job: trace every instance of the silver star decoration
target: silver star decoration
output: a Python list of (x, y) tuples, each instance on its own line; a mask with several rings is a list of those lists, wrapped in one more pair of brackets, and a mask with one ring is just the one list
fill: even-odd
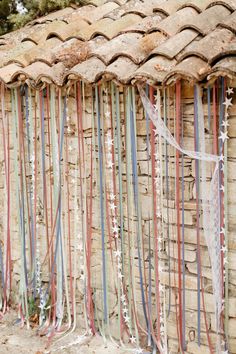
[(221, 130), (220, 134), (219, 139), (221, 139), (223, 143), (224, 143), (226, 139), (230, 139), (229, 138), (227, 134), (227, 130), (226, 132), (222, 132)]
[(110, 196), (110, 200), (113, 201), (114, 201), (116, 197), (115, 194), (111, 193)]
[(118, 273), (118, 277), (121, 281), (122, 279), (124, 276), (124, 274), (123, 276), (121, 272)]
[(222, 126), (226, 128), (228, 126), (229, 126), (228, 120), (224, 120), (222, 123)]
[(112, 226), (112, 230), (113, 234), (114, 234), (118, 235), (119, 229), (117, 225), (116, 224), (113, 228)]
[(117, 206), (113, 203), (110, 203), (110, 207), (112, 211), (115, 211), (116, 207)]
[(113, 163), (111, 160), (109, 160), (107, 165), (109, 169), (112, 169), (114, 164)]
[(124, 315), (126, 316), (128, 312), (128, 310), (129, 309), (125, 308), (123, 310)]
[(122, 251), (118, 250), (114, 252), (115, 256), (116, 257), (120, 258), (121, 256), (121, 252)]
[(113, 144), (113, 138), (112, 140), (109, 136), (106, 142), (104, 142), (108, 145), (108, 149), (109, 147), (110, 149)]
[(106, 111), (105, 114), (106, 119), (109, 119), (111, 114), (110, 113), (109, 111)]
[(126, 298), (124, 294), (121, 296), (121, 301), (124, 302), (125, 302)]
[(114, 225), (117, 225), (118, 223), (117, 219), (115, 218), (117, 217), (113, 217), (112, 221)]
[(226, 246), (222, 246), (221, 250), (223, 253), (227, 252), (227, 247)]
[(220, 231), (220, 234), (224, 234), (225, 236), (225, 228), (222, 227)]
[(136, 343), (136, 337), (134, 337), (133, 334), (130, 338), (130, 342), (133, 344)]
[(222, 153), (220, 156), (220, 161), (224, 161), (224, 155)]
[(220, 190), (220, 191), (224, 192), (224, 185), (221, 185)]
[(226, 101), (222, 103), (226, 106), (226, 108), (227, 110), (229, 106), (232, 106), (232, 101), (231, 103), (232, 99), (233, 98), (227, 98), (226, 96), (225, 100)]
[(130, 320), (129, 316), (125, 315), (127, 316), (124, 316), (125, 323), (128, 323)]
[(233, 94), (234, 91), (233, 88), (228, 87), (226, 91), (227, 94), (229, 95)]

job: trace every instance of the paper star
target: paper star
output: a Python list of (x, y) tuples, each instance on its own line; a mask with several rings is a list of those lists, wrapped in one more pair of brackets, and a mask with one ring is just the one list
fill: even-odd
[(124, 276), (124, 274), (123, 276), (121, 272), (118, 273), (118, 277), (121, 281), (122, 279)]
[(222, 132), (221, 130), (220, 134), (219, 139), (221, 139), (223, 143), (224, 143), (226, 139), (230, 139), (229, 138), (227, 135), (227, 130), (226, 132)]
[(112, 211), (115, 211), (116, 207), (117, 206), (113, 203), (110, 203), (110, 207)]
[(129, 309), (125, 308), (123, 310), (124, 315), (126, 316), (128, 312), (128, 310)]
[(225, 257), (224, 260), (224, 265), (228, 264), (228, 261)]
[(128, 323), (130, 319), (129, 316), (125, 315), (127, 316), (124, 316), (125, 323)]
[(233, 88), (228, 87), (226, 91), (227, 94), (229, 95), (233, 94), (234, 91)]
[(124, 294), (121, 296), (121, 301), (124, 302), (125, 302), (126, 298)]
[(228, 126), (229, 126), (228, 120), (224, 120), (222, 123), (222, 126), (226, 128)]
[(134, 337), (133, 334), (130, 338), (130, 342), (133, 344), (136, 343), (136, 337)]
[(118, 250), (114, 252), (115, 256), (116, 257), (120, 258), (121, 256), (121, 252), (122, 251)]
[(222, 227), (220, 231), (220, 234), (224, 234), (225, 236), (225, 228)]
[(157, 128), (155, 128), (154, 130), (153, 128), (154, 134), (155, 136), (159, 134), (157, 133), (159, 133)]
[(227, 247), (226, 246), (222, 246), (221, 250), (223, 253), (227, 252)]
[(118, 219), (117, 221), (116, 217), (113, 217), (112, 221), (114, 225), (117, 225), (118, 223)]
[(112, 160), (109, 160), (107, 164), (108, 168), (111, 169), (112, 169), (114, 164), (113, 164)]
[(220, 190), (220, 191), (224, 192), (224, 185), (221, 185)]
[(82, 244), (79, 244), (77, 248), (80, 252), (84, 249), (83, 248)]
[(227, 98), (226, 96), (225, 100), (226, 101), (222, 103), (226, 106), (226, 108), (227, 110), (229, 106), (232, 106), (232, 101), (231, 103), (232, 99), (233, 98)]
[(71, 152), (73, 149), (71, 145), (69, 145), (68, 150)]
[(113, 228), (112, 226), (112, 232), (116, 234), (119, 232), (119, 229), (117, 225), (116, 224)]
[(156, 103), (154, 106), (155, 111), (158, 111), (158, 105)]
[(220, 156), (220, 161), (224, 161), (224, 155), (222, 153)]
[(105, 115), (106, 119), (109, 119), (111, 114), (110, 113), (108, 110), (106, 113), (105, 111)]
[(111, 193), (110, 196), (110, 200), (113, 201), (114, 201), (116, 197), (115, 194)]
[(109, 146), (107, 147), (110, 148), (113, 144), (113, 139), (112, 139), (109, 137), (105, 143)]

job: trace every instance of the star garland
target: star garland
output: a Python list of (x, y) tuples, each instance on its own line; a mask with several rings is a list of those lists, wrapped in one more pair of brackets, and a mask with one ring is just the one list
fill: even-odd
[[(232, 105), (232, 97), (227, 97), (233, 94), (233, 88), (228, 87), (226, 91), (226, 95), (225, 100), (223, 104), (225, 107), (225, 112), (224, 119), (221, 125), (220, 135), (218, 139), (222, 141), (222, 148), (220, 152), (221, 160), (221, 169), (223, 176), (223, 180), (224, 178), (224, 157), (223, 153), (224, 149), (224, 144), (227, 139), (229, 139), (228, 134), (228, 128), (229, 124), (228, 119), (229, 115), (228, 111), (229, 109)], [(225, 217), (223, 221), (223, 226), (221, 227), (220, 234), (222, 234), (224, 238), (224, 243), (221, 249), (222, 254), (223, 252), (224, 258), (224, 268), (228, 263), (228, 251), (227, 247), (225, 243), (225, 232), (226, 234), (225, 225)], [(224, 193), (225, 189), (224, 185), (223, 183), (220, 187), (220, 191)], [(226, 279), (226, 275), (225, 277), (226, 270), (224, 269), (224, 282)]]
[[(164, 237), (163, 238), (162, 219), (162, 174), (162, 165), (160, 150), (161, 152), (161, 141), (159, 136), (157, 130), (154, 130), (155, 138), (156, 149), (155, 156), (155, 161), (156, 165), (155, 170), (156, 177), (155, 175), (156, 199), (156, 213), (158, 233), (158, 260), (159, 258), (158, 267), (158, 272), (159, 274), (163, 273), (163, 266), (160, 261), (162, 256)], [(163, 350), (164, 352), (165, 344), (165, 336), (166, 330), (165, 315), (164, 317), (165, 311), (165, 285), (162, 284), (159, 275), (159, 283), (158, 285), (160, 301), (160, 312), (159, 316), (160, 320), (160, 337)], [(160, 115), (160, 95), (159, 91), (155, 97), (156, 102), (154, 106), (156, 110)]]

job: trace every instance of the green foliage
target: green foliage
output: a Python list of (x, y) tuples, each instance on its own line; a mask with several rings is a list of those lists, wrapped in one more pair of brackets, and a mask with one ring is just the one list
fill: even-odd
[(16, 0), (0, 0), (0, 35), (15, 29), (17, 29), (23, 26), (30, 21), (38, 17), (43, 16), (49, 13), (66, 7), (73, 3), (74, 4), (84, 4), (84, 0), (25, 0), (17, 1), (26, 9), (25, 13), (18, 13), (17, 8)]
[(33, 316), (34, 314), (39, 312), (39, 309), (36, 303), (34, 298), (32, 297), (31, 296), (28, 300), (28, 313), (29, 317)]
[(12, 24), (11, 22), (7, 20), (9, 15), (12, 13), (14, 13), (16, 10), (16, 5), (14, 0), (3, 0), (1, 1), (0, 2), (0, 35), (12, 29)]

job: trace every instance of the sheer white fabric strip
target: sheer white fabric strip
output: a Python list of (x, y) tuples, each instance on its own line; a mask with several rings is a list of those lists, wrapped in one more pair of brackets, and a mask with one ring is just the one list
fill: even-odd
[[(202, 203), (203, 225), (205, 241), (207, 246), (212, 268), (212, 275), (213, 291), (215, 306), (215, 312), (217, 332), (219, 334), (221, 330), (220, 319), (222, 308), (222, 272), (221, 255), (220, 232), (220, 217), (219, 212), (220, 208), (219, 189), (219, 162), (222, 157), (215, 155), (206, 153), (206, 148), (204, 128), (204, 117), (200, 86), (197, 87), (198, 107), (199, 139), (199, 152), (187, 150), (179, 145), (162, 119), (161, 114), (156, 106), (154, 107), (148, 98), (141, 86), (138, 86), (139, 93), (145, 110), (155, 127), (156, 133), (160, 135), (172, 146), (177, 150), (189, 157), (201, 161), (201, 166), (200, 170), (201, 178), (200, 184), (201, 188), (200, 196)], [(206, 172), (206, 162), (210, 162), (215, 164), (215, 166), (210, 183), (207, 183)], [(220, 344), (218, 340), (216, 351), (220, 353)]]

